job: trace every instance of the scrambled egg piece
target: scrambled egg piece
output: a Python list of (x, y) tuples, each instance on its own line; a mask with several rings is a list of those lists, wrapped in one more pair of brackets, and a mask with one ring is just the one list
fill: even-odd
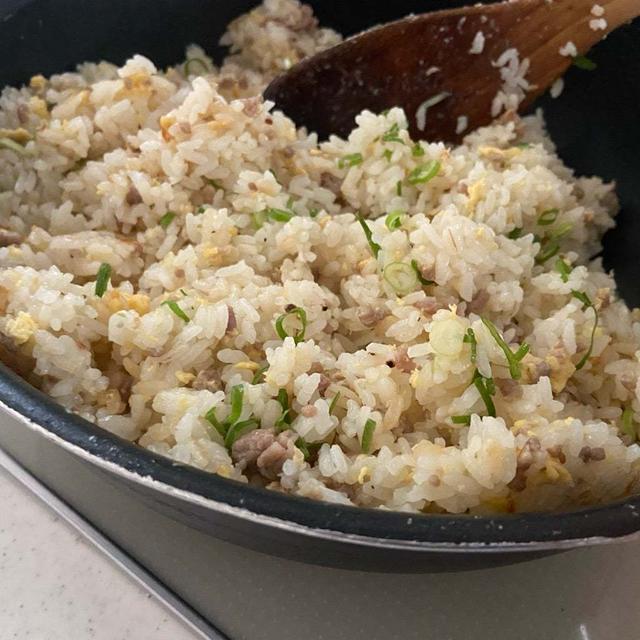
[(197, 377), (192, 373), (180, 370), (175, 372), (175, 376), (177, 380), (181, 383), (186, 385), (193, 381)]
[(30, 133), (25, 128), (19, 127), (21, 128), (12, 129), (0, 128), (0, 137), (10, 139), (20, 144), (24, 144), (29, 141), (32, 137)]
[(514, 147), (503, 149), (492, 146), (480, 146), (478, 150), (479, 155), (490, 160), (510, 160), (521, 153), (521, 149)]
[(24, 344), (30, 339), (38, 328), (38, 324), (33, 319), (30, 314), (20, 311), (16, 317), (7, 321), (5, 328), (5, 333), (14, 339), (17, 344)]
[(134, 310), (140, 315), (144, 315), (149, 312), (150, 306), (150, 298), (145, 294), (133, 294), (125, 293), (116, 289), (112, 289), (105, 294), (102, 299), (111, 314), (115, 313), (122, 310)]
[(46, 85), (46, 80), (44, 76), (39, 74), (34, 76), (30, 80), (29, 87), (37, 91), (40, 91), (44, 89)]
[(468, 187), (468, 200), (466, 206), (468, 215), (471, 216), (475, 213), (476, 206), (484, 196), (486, 192), (486, 188), (484, 180), (480, 179)]
[(32, 96), (29, 100), (29, 107), (31, 112), (42, 119), (47, 119), (49, 115), (47, 104), (43, 99), (36, 96)]

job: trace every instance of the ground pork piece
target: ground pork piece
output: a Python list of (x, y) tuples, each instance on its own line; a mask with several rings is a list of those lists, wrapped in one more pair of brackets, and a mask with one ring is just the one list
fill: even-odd
[(262, 96), (255, 96), (248, 98), (242, 99), (243, 107), (243, 113), (250, 117), (254, 117), (258, 115), (262, 102)]
[(228, 309), (228, 316), (227, 327), (226, 331), (228, 332), (232, 331), (237, 328), (237, 320), (233, 308), (229, 305), (227, 305)]
[(526, 472), (535, 461), (541, 448), (541, 444), (539, 439), (535, 437), (530, 437), (519, 452), (517, 456), (517, 461), (516, 474), (512, 481), (508, 485), (513, 491), (523, 491), (526, 487)]
[(566, 456), (563, 451), (562, 445), (555, 445), (546, 449), (549, 455), (555, 458), (563, 465), (566, 461)]
[(429, 315), (433, 315), (437, 311), (442, 308), (442, 305), (438, 302), (436, 298), (431, 296), (426, 297), (413, 303), (413, 306)]
[(294, 456), (296, 434), (291, 431), (285, 431), (276, 435), (273, 429), (264, 429), (260, 428), (252, 431), (238, 439), (232, 446), (232, 457), (241, 470), (256, 468), (263, 477), (273, 480), (277, 478), (285, 461)]
[(131, 186), (127, 192), (125, 199), (126, 203), (133, 206), (134, 205), (142, 203), (143, 201), (142, 197), (136, 187)]
[(361, 323), (366, 327), (371, 327), (381, 320), (387, 317), (389, 314), (388, 310), (382, 307), (376, 307), (360, 313), (358, 317)]
[(324, 395), (331, 383), (330, 379), (325, 375), (321, 373), (320, 376), (320, 380), (317, 387), (319, 395), (324, 398)]
[(11, 245), (20, 244), (23, 240), (22, 235), (16, 232), (4, 229), (0, 229), (0, 247), (6, 247)]
[(123, 371), (118, 370), (109, 376), (110, 380), (110, 386), (119, 392), (121, 400), (127, 405), (131, 394), (131, 390), (133, 381), (130, 375)]
[(342, 185), (342, 179), (333, 175), (327, 172), (323, 172), (320, 177), (320, 185), (336, 194), (340, 193)]
[(402, 345), (396, 349), (393, 359), (393, 363), (396, 369), (406, 373), (410, 373), (416, 368), (416, 364), (410, 358), (407, 353), (408, 348), (407, 345)]
[(472, 313), (478, 314), (482, 312), (490, 297), (489, 293), (484, 289), (479, 291), (467, 305), (467, 312)]
[(516, 398), (522, 396), (522, 388), (518, 382), (510, 378), (495, 378), (494, 380), (496, 385), (499, 389), (501, 393), (504, 397)]
[(581, 460), (585, 463), (592, 461), (603, 461), (606, 457), (606, 453), (603, 447), (591, 447), (587, 445), (583, 447), (578, 454)]
[(21, 124), (27, 124), (29, 117), (29, 106), (25, 103), (20, 103), (17, 107), (16, 111), (18, 119)]
[(249, 432), (236, 440), (232, 446), (231, 452), (232, 458), (239, 466), (242, 470), (255, 464), (260, 456), (260, 455), (276, 442), (276, 437), (273, 429), (264, 429), (260, 428)]
[(198, 390), (203, 390), (216, 391), (220, 389), (220, 372), (214, 368), (210, 368), (206, 370), (200, 371), (192, 383), (192, 388)]
[(296, 449), (295, 443), (298, 435), (291, 431), (284, 431), (277, 436), (275, 441), (265, 450), (260, 455), (257, 460), (257, 467), (259, 472), (267, 479), (276, 479), (282, 470), (284, 462), (294, 456)]

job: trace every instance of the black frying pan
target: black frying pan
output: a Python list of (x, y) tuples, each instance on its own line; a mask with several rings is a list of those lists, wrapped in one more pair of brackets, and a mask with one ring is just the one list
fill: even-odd
[[(411, 515), (331, 505), (253, 488), (181, 465), (126, 442), (66, 412), (5, 368), (0, 366), (0, 409), (5, 409), (0, 430), (0, 445), (14, 453), (35, 440), (68, 450), (111, 483), (122, 485), (148, 504), (189, 526), (241, 545), (307, 562), (382, 571), (448, 570), (492, 565), (577, 546), (622, 538), (640, 530), (640, 497), (600, 507), (553, 514), (528, 514), (498, 517)], [(49, 74), (73, 68), (79, 61), (105, 59), (119, 63), (135, 52), (146, 54), (159, 66), (180, 61), (187, 43), (198, 42), (219, 59), (221, 52), (216, 44), (227, 22), (256, 3), (247, 0), (0, 0), (0, 86), (25, 82), (33, 73)], [(620, 292), (631, 305), (640, 303), (638, 247), (640, 240), (640, 28), (638, 21), (613, 34), (591, 53), (599, 68), (590, 74), (573, 68), (567, 76), (565, 91), (559, 100), (542, 100), (551, 133), (563, 158), (578, 172), (617, 180), (622, 206), (617, 229), (606, 235), (604, 263), (615, 270)], [(311, 0), (321, 22), (347, 34), (406, 14), (463, 4), (444, 0), (409, 0), (348, 2), (344, 0)], [(31, 471), (47, 466), (45, 453)]]

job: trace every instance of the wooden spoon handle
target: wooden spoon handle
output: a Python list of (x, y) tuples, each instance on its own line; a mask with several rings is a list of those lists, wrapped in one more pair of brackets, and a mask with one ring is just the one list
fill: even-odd
[[(526, 95), (521, 107), (526, 108), (558, 78), (563, 74), (572, 63), (572, 57), (559, 55), (560, 49), (570, 41), (574, 44), (579, 55), (583, 55), (609, 33), (625, 23), (640, 15), (640, 0), (600, 0), (598, 4), (593, 0), (561, 0), (550, 3), (545, 0), (528, 0), (531, 9), (525, 19), (514, 25), (509, 35), (511, 40), (518, 43), (520, 58), (529, 58), (531, 65), (527, 79), (533, 87)], [(606, 22), (606, 28), (592, 28), (590, 23), (601, 18), (591, 13), (592, 8), (597, 4), (604, 10), (602, 17)]]
[[(567, 70), (573, 57), (559, 53), (568, 42), (573, 42), (578, 54), (583, 54), (612, 30), (640, 14), (640, 0), (598, 0), (605, 13), (600, 17), (591, 12), (597, 0), (512, 0), (507, 2), (460, 8), (413, 16), (367, 31), (303, 61), (272, 82), (264, 94), (297, 122), (324, 136), (333, 133), (348, 135), (354, 124), (354, 118), (364, 107), (378, 113), (397, 104), (405, 108), (412, 137), (434, 140), (458, 141), (469, 130), (488, 124), (504, 104), (514, 105), (520, 97), (523, 110)], [(497, 69), (497, 63), (507, 51), (508, 69)], [(483, 44), (480, 54), (471, 50), (477, 37)], [(605, 29), (592, 20), (606, 19)], [(524, 78), (511, 76), (527, 72)], [(530, 66), (521, 65), (526, 58)]]

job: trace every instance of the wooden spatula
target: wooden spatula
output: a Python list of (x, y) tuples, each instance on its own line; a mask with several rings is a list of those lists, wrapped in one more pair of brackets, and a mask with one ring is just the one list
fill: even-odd
[[(596, 43), (620, 25), (640, 15), (640, 0), (541, 0), (515, 0), (497, 4), (481, 5), (414, 16), (368, 30), (301, 62), (273, 81), (264, 94), (296, 122), (325, 137), (331, 134), (347, 135), (354, 126), (354, 117), (364, 108), (379, 112), (394, 106), (403, 106), (409, 120), (411, 133), (414, 138), (455, 142), (472, 129), (489, 123), (505, 103), (514, 105), (519, 82), (521, 90), (519, 108), (523, 109), (560, 77), (573, 62), (589, 64), (582, 56)], [(526, 83), (517, 80), (524, 70)]]

